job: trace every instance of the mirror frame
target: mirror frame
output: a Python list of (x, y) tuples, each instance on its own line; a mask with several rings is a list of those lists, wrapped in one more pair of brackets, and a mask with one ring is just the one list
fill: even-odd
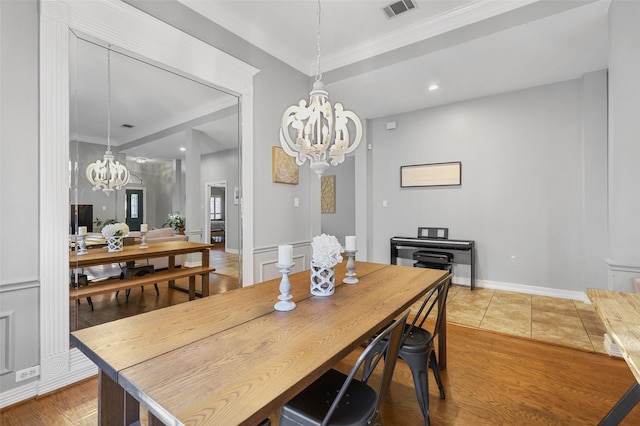
[(40, 124), (40, 181), (39, 202), (41, 207), (39, 216), (40, 338), (41, 373), (37, 393), (43, 394), (96, 374), (96, 366), (77, 349), (69, 347), (69, 257), (68, 242), (69, 198), (69, 45), (70, 31), (81, 33), (126, 50), (172, 69), (183, 72), (239, 97), (241, 119), (241, 166), (242, 170), (241, 199), (243, 282), (245, 286), (253, 283), (253, 78), (259, 70), (127, 4), (117, 1), (81, 1), (48, 0), (40, 2)]

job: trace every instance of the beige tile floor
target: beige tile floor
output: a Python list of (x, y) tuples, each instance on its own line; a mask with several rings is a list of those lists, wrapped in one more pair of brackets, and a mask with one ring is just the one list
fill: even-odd
[(606, 353), (603, 345), (605, 328), (592, 305), (579, 301), (482, 288), (476, 288), (473, 292), (464, 286), (453, 285), (449, 292), (447, 306), (447, 322), (514, 335), (595, 352)]

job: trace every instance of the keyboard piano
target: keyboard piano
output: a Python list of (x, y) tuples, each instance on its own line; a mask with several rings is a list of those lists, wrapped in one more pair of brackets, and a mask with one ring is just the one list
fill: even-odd
[[(397, 264), (398, 257), (405, 257), (400, 255), (400, 250), (407, 249), (408, 254), (421, 249), (431, 249), (451, 252), (454, 256), (453, 263), (466, 263), (470, 265), (471, 269), (470, 284), (471, 290), (475, 289), (476, 280), (475, 277), (475, 243), (471, 240), (455, 240), (440, 238), (423, 238), (401, 237), (392, 237), (390, 241), (391, 254), (390, 255), (391, 264)], [(467, 257), (456, 256), (457, 252), (469, 252)]]

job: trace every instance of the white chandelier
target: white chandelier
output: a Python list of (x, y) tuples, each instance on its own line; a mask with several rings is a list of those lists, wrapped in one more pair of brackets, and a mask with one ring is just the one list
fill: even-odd
[[(283, 150), (289, 155), (296, 158), (296, 164), (301, 165), (310, 159), (310, 167), (318, 176), (322, 176), (331, 165), (336, 166), (344, 161), (345, 155), (354, 151), (358, 146), (362, 137), (362, 125), (357, 115), (350, 111), (345, 111), (341, 103), (335, 103), (335, 111), (328, 99), (328, 94), (321, 80), (320, 65), (320, 1), (318, 0), (317, 33), (317, 67), (315, 79), (308, 106), (305, 99), (301, 99), (298, 104), (288, 107), (283, 115), (280, 133), (280, 140)], [(351, 119), (356, 134), (351, 142), (348, 124)]]
[(102, 160), (96, 160), (96, 162), (89, 164), (86, 169), (86, 177), (93, 186), (92, 190), (95, 191), (101, 190), (108, 195), (115, 190), (119, 190), (129, 182), (130, 175), (128, 169), (118, 161), (116, 161), (112, 153), (110, 145), (111, 125), (111, 69), (110, 48), (107, 49), (108, 57), (107, 71), (108, 79), (108, 94), (107, 117), (107, 149)]

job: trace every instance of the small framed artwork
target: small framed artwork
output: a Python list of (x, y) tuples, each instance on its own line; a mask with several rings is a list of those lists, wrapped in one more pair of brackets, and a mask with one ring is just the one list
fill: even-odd
[(298, 184), (299, 173), (299, 169), (294, 158), (285, 153), (281, 147), (277, 146), (272, 146), (272, 182), (296, 185)]
[(461, 162), (449, 162), (445, 163), (436, 163), (415, 165), (401, 166), (401, 187), (419, 187), (442, 186), (452, 186), (461, 185)]
[(336, 196), (335, 175), (328, 176), (321, 176), (321, 214), (332, 214), (336, 213)]

